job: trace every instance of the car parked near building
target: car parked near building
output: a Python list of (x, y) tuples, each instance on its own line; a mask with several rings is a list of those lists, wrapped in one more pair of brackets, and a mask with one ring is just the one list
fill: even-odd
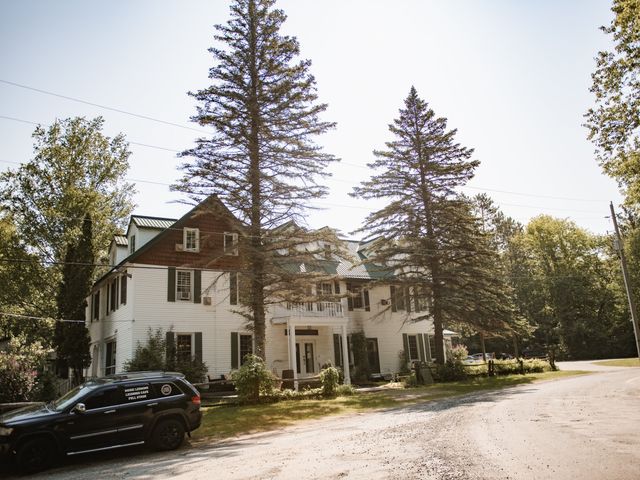
[(73, 389), (57, 400), (13, 410), (0, 416), (0, 453), (14, 456), (20, 470), (29, 473), (45, 469), (60, 455), (73, 455), (142, 444), (147, 444), (158, 450), (169, 450), (179, 448), (186, 434), (201, 426), (200, 393), (180, 373), (160, 372), (130, 372), (91, 380)]

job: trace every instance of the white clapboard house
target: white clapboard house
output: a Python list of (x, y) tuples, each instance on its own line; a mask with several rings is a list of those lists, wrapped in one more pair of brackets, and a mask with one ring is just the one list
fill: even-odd
[[(243, 317), (237, 313), (240, 293), (238, 279), (242, 257), (241, 224), (216, 198), (210, 198), (179, 219), (132, 215), (126, 234), (115, 236), (110, 246), (110, 261), (114, 267), (94, 284), (88, 303), (86, 318), (91, 338), (92, 363), (87, 372), (87, 376), (99, 376), (121, 371), (125, 362), (132, 357), (138, 343), (146, 343), (149, 329), (162, 328), (176, 344), (178, 356), (194, 356), (206, 362), (211, 377), (226, 375), (238, 367), (245, 355), (254, 351), (253, 336)], [(266, 344), (266, 363), (279, 377), (284, 370), (293, 370), (297, 378), (315, 376), (324, 364), (343, 366), (346, 358), (353, 369), (354, 360), (351, 342), (354, 335), (365, 342), (370, 372), (392, 375), (412, 361), (431, 359), (433, 350), (432, 323), (426, 320), (411, 322), (411, 318), (425, 315), (426, 302), (391, 284), (370, 287), (373, 273), (361, 260), (366, 260), (366, 243), (344, 240), (342, 247), (350, 251), (352, 259), (332, 258), (335, 268), (331, 280), (314, 286), (323, 296), (336, 295), (337, 301), (268, 306)], [(350, 380), (348, 369), (344, 380)]]

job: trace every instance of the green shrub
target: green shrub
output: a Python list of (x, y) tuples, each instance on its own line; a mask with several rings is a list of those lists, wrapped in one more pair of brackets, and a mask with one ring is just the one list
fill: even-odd
[(133, 357), (124, 364), (124, 370), (128, 372), (131, 371), (143, 371), (166, 370), (165, 358), (167, 349), (166, 336), (162, 328), (159, 328), (154, 331), (149, 327), (147, 334), (147, 341), (144, 345), (138, 342)]
[(57, 376), (52, 372), (47, 371), (39, 373), (36, 379), (36, 382), (32, 394), (32, 400), (37, 401), (48, 402), (53, 400), (58, 397)]
[(243, 365), (237, 370), (232, 373), (232, 378), (240, 401), (254, 403), (259, 401), (261, 396), (266, 396), (273, 395), (276, 379), (272, 373), (267, 368), (263, 360), (257, 356), (250, 354), (245, 356)]
[(355, 388), (351, 385), (338, 385), (336, 389), (336, 395), (339, 396), (350, 396), (355, 394), (356, 392)]
[(28, 342), (23, 337), (12, 338), (6, 352), (0, 352), (0, 403), (11, 402), (32, 401), (36, 396), (36, 382), (38, 371), (42, 371), (47, 354), (39, 342)]
[(37, 373), (32, 364), (26, 360), (23, 356), (7, 352), (0, 352), (0, 403), (7, 403), (27, 401), (31, 400), (31, 393), (35, 385)]
[(153, 329), (149, 327), (147, 336), (147, 340), (144, 345), (138, 342), (133, 357), (124, 364), (124, 371), (151, 371), (155, 370), (168, 371), (175, 371), (184, 374), (186, 379), (192, 383), (200, 383), (205, 381), (208, 370), (206, 363), (194, 357), (187, 360), (177, 360), (175, 353), (176, 352), (175, 343), (169, 346), (166, 341), (166, 334), (162, 328)]
[(403, 381), (405, 388), (412, 388), (417, 386), (418, 385), (416, 376), (415, 372), (412, 372), (411, 374), (406, 377)]
[(320, 378), (322, 385), (322, 391), (324, 396), (331, 397), (336, 395), (337, 389), (339, 385), (339, 371), (334, 367), (330, 367), (323, 369), (320, 373)]

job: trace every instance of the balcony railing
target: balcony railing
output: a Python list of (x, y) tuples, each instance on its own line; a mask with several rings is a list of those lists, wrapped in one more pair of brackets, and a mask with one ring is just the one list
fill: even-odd
[(343, 305), (339, 302), (315, 302), (293, 303), (288, 302), (280, 306), (276, 307), (276, 316), (287, 316), (310, 317), (343, 317)]

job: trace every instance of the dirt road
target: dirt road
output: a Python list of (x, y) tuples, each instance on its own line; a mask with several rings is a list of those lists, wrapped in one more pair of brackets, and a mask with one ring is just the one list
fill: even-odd
[[(367, 479), (561, 479), (636, 480), (640, 478), (640, 368), (601, 368), (591, 375), (535, 384), (380, 412), (314, 421), (275, 432), (247, 436), (210, 446), (192, 446), (167, 454), (147, 454), (136, 450), (77, 460), (37, 477), (58, 480), (115, 478), (120, 479), (340, 479), (344, 478)], [(584, 364), (563, 365), (563, 369), (586, 369)]]

